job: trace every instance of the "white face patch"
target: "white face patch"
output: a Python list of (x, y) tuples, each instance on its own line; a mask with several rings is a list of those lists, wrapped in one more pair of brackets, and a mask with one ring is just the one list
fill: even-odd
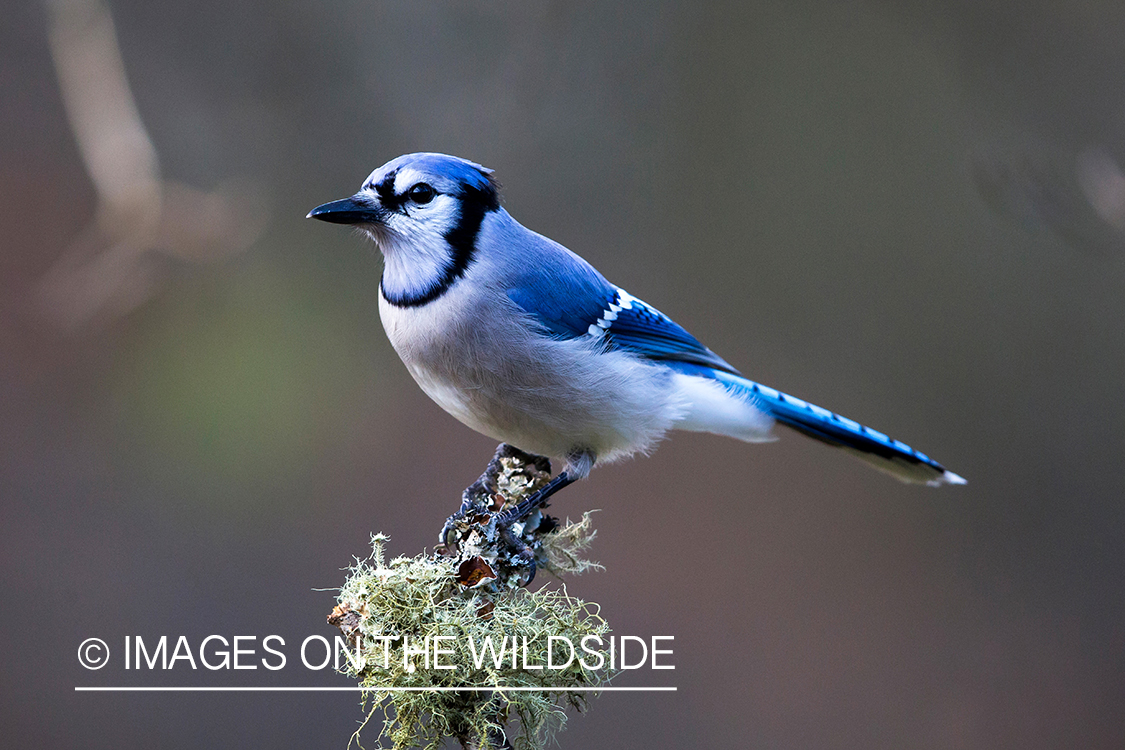
[(387, 227), (400, 236), (417, 238), (427, 235), (441, 237), (457, 225), (460, 215), (460, 202), (458, 198), (445, 194), (437, 194), (428, 204), (418, 204), (408, 200), (401, 207), (390, 214), (386, 221)]
[(405, 213), (393, 212), (386, 221), (387, 231), (375, 238), (386, 261), (382, 287), (387, 295), (398, 297), (411, 297), (423, 294), (439, 283), (453, 262), (454, 250), (445, 239), (445, 233), (454, 227), (459, 217), (459, 201), (452, 196), (438, 195), (428, 204), (420, 206), (407, 204)]

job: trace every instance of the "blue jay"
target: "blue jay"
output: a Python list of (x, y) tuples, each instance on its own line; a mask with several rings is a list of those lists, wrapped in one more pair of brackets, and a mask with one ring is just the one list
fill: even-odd
[(906, 444), (828, 410), (748, 379), (664, 314), (610, 282), (582, 258), (557, 243), (518, 224), (499, 203), (498, 185), (490, 169), (460, 158), (434, 153), (417, 153), (398, 157), (372, 172), (355, 195), (313, 208), (308, 217), (359, 228), (379, 246), (385, 261), (378, 306), (389, 340), (422, 390), (455, 418), (478, 432), (532, 454), (566, 458), (565, 469), (506, 520), (517, 521), (567, 484), (586, 477), (593, 466), (651, 450), (670, 429), (716, 433), (749, 442), (768, 441), (775, 422), (848, 452), (902, 481), (932, 485), (966, 483), (964, 479)]

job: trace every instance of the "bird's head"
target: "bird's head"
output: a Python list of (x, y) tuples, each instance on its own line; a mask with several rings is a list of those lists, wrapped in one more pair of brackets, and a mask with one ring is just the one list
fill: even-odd
[(486, 215), (499, 209), (498, 185), (489, 169), (461, 158), (435, 153), (416, 153), (398, 157), (373, 171), (354, 196), (315, 207), (306, 217), (353, 226), (366, 232), (380, 247), (386, 262), (382, 285), (384, 295), (392, 304), (419, 305), (438, 297), (463, 274), (473, 259), (477, 234)]

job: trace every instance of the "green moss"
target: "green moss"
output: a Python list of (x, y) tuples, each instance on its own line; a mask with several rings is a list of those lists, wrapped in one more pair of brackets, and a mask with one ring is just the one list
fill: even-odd
[[(400, 557), (385, 563), (383, 535), (373, 537), (373, 555), (353, 566), (339, 596), (335, 622), (358, 645), (362, 663), (349, 665), (348, 673), (370, 690), (368, 721), (385, 703), (387, 712), (382, 734), (397, 748), (415, 747), (438, 748), (448, 736), (481, 748), (502, 746), (505, 738), (519, 749), (543, 748), (552, 733), (565, 725), (565, 705), (581, 709), (590, 693), (562, 690), (602, 686), (610, 677), (608, 669), (586, 669), (577, 656), (585, 656), (587, 666), (598, 667), (597, 658), (579, 648), (585, 637), (605, 638), (610, 631), (597, 606), (568, 595), (565, 586), (530, 591), (488, 578), (465, 578), (462, 560), (434, 556)], [(545, 567), (560, 572), (579, 572), (594, 565), (578, 555), (593, 537), (588, 514), (577, 524), (567, 524), (541, 538)], [(538, 690), (435, 690), (399, 691), (386, 688), (493, 688), (538, 688)], [(564, 669), (547, 668), (550, 646), (555, 667), (567, 661), (567, 643), (574, 645), (577, 657)], [(404, 656), (403, 638), (419, 648), (430, 639), (426, 655)], [(449, 652), (440, 655), (439, 663), (454, 668), (437, 670), (429, 660), (435, 643)], [(601, 640), (588, 640), (591, 649), (600, 650)], [(496, 652), (504, 654), (499, 665), (494, 658)], [(520, 731), (512, 731), (517, 719)]]

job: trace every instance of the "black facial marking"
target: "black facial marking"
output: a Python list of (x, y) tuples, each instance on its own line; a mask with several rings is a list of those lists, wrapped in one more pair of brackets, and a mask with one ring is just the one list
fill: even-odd
[(399, 196), (394, 193), (394, 184), (397, 173), (397, 170), (392, 170), (386, 174), (382, 180), (373, 186), (374, 189), (379, 196), (383, 206), (390, 210), (397, 210), (402, 203), (406, 200), (406, 196)]
[(400, 307), (416, 307), (424, 305), (440, 297), (459, 279), (463, 276), (473, 260), (476, 250), (475, 244), (482, 223), (486, 214), (497, 209), (499, 205), (497, 193), (491, 186), (486, 190), (466, 186), (460, 196), (460, 212), (456, 225), (442, 235), (452, 249), (452, 255), (441, 276), (433, 286), (419, 294), (388, 294), (386, 288), (381, 284), (383, 295), (390, 303)]
[(468, 202), (476, 202), (483, 206), (485, 213), (499, 209), (499, 196), (498, 192), (499, 184), (490, 176), (488, 176), (486, 187), (481, 188), (465, 186), (462, 196), (463, 201)]

